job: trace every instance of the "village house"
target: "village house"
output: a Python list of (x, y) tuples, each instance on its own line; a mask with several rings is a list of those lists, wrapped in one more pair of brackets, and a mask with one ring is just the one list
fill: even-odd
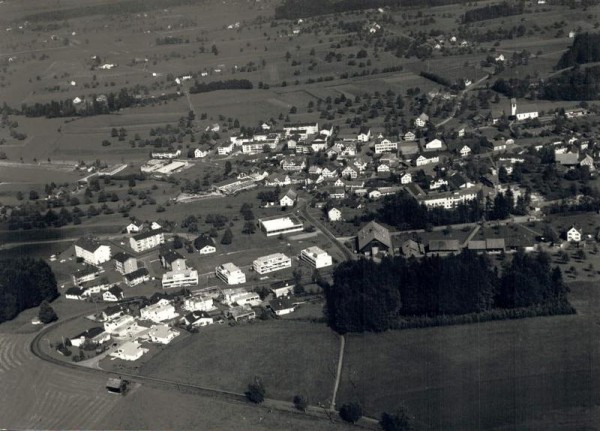
[(150, 278), (149, 273), (147, 269), (142, 267), (130, 273), (124, 274), (124, 281), (127, 285), (131, 287), (140, 284), (149, 280)]
[(357, 140), (360, 142), (367, 142), (370, 140), (371, 136), (371, 132), (369, 129), (367, 133), (361, 133), (357, 135)]
[(78, 287), (71, 287), (66, 290), (64, 295), (66, 299), (79, 300), (85, 300), (87, 295), (85, 295), (85, 289)]
[(358, 176), (358, 172), (350, 166), (348, 164), (342, 171), (342, 176), (343, 178), (347, 178), (356, 179)]
[(403, 140), (409, 142), (415, 141), (416, 140), (416, 136), (414, 132), (410, 131), (407, 131), (403, 136)]
[(385, 152), (396, 151), (398, 150), (398, 142), (393, 142), (388, 139), (384, 139), (374, 144), (376, 145), (374, 146), (375, 154), (380, 154)]
[(111, 250), (110, 246), (101, 244), (98, 240), (87, 237), (83, 237), (74, 243), (76, 257), (83, 259), (83, 261), (91, 265), (99, 265), (110, 260), (111, 256)]
[(228, 155), (232, 153), (234, 147), (234, 143), (230, 142), (223, 142), (217, 149), (218, 156), (219, 155)]
[(443, 146), (443, 142), (439, 139), (436, 138), (425, 144), (425, 151), (434, 151), (441, 150)]
[(193, 297), (188, 297), (184, 299), (183, 308), (188, 311), (208, 311), (212, 310), (214, 306), (214, 302), (212, 297), (206, 296), (191, 296)]
[(327, 213), (329, 221), (334, 222), (342, 220), (342, 214), (340, 210), (336, 208), (331, 208)]
[(582, 231), (575, 226), (572, 226), (566, 233), (566, 238), (568, 242), (574, 242), (578, 243), (581, 241), (582, 237)]
[(155, 322), (160, 322), (178, 317), (178, 315), (175, 310), (175, 308), (167, 299), (161, 299), (154, 304), (152, 304), (140, 309), (140, 318), (143, 320), (149, 320)]
[(280, 200), (280, 207), (292, 207), (295, 205), (298, 195), (297, 197), (297, 192), (292, 189), (289, 189), (286, 193)]
[(393, 248), (392, 241), (389, 229), (374, 221), (371, 221), (358, 231), (357, 236), (357, 248), (359, 253), (362, 253), (368, 256), (375, 256), (381, 252), (393, 254)]
[(281, 163), (281, 166), (284, 171), (301, 171), (305, 169), (306, 167), (306, 163), (304, 159), (302, 159), (299, 161), (294, 158), (284, 158)]
[(425, 127), (428, 121), (429, 121), (429, 117), (427, 114), (423, 113), (420, 116), (415, 119), (415, 126), (420, 128)]
[(415, 164), (417, 167), (435, 163), (439, 163), (440, 158), (436, 155), (428, 158), (423, 155), (421, 155), (415, 160)]
[(378, 165), (376, 170), (378, 174), (389, 174), (391, 171), (390, 167), (388, 164), (384, 163), (381, 163)]
[(116, 358), (128, 361), (135, 361), (140, 358), (146, 353), (149, 352), (147, 348), (142, 347), (140, 343), (136, 341), (127, 341), (120, 346), (114, 351), (110, 353), (110, 356)]
[(237, 322), (247, 320), (252, 320), (256, 318), (256, 314), (249, 305), (242, 306), (232, 307), (226, 310), (226, 316), (231, 319)]
[(270, 289), (273, 294), (275, 298), (286, 297), (292, 295), (294, 290), (295, 284), (291, 281), (279, 281), (271, 284)]
[(461, 157), (466, 157), (470, 155), (472, 150), (471, 150), (469, 146), (465, 145), (461, 148), (460, 152)]
[(202, 234), (194, 240), (194, 246), (200, 254), (208, 254), (215, 253), (216, 249), (213, 238), (206, 234)]
[(123, 252), (119, 252), (112, 257), (115, 262), (115, 270), (120, 273), (124, 275), (132, 272), (138, 270), (137, 260), (132, 256), (128, 254)]
[(338, 174), (337, 169), (333, 168), (325, 167), (321, 172), (321, 174), (325, 179), (330, 178), (337, 178), (338, 176)]
[(209, 153), (208, 151), (202, 151), (201, 149), (197, 148), (194, 151), (194, 157), (197, 158), (202, 158), (206, 157)]
[(173, 271), (182, 271), (187, 269), (186, 260), (180, 253), (176, 251), (169, 248), (162, 248), (159, 252), (159, 257), (162, 267), (168, 270)]
[(98, 345), (110, 341), (110, 335), (101, 327), (93, 327), (69, 339), (72, 346), (76, 347), (80, 347), (87, 343), (94, 345)]
[(185, 315), (180, 321), (180, 322), (186, 326), (190, 326), (194, 328), (206, 326), (210, 325), (214, 323), (214, 319), (209, 314), (204, 311), (194, 311)]
[(86, 265), (85, 267), (77, 269), (72, 275), (71, 273), (73, 284), (77, 286), (87, 282), (91, 281), (98, 277), (98, 276), (105, 271), (100, 267), (90, 265)]
[(401, 185), (402, 184), (410, 184), (412, 181), (412, 174), (409, 172), (405, 172), (407, 173), (402, 174), (400, 178)]
[(159, 325), (152, 325), (149, 330), (147, 336), (151, 342), (165, 345), (168, 344), (176, 337), (181, 333), (165, 324), (161, 324)]
[(277, 316), (281, 316), (289, 314), (295, 311), (295, 306), (290, 300), (283, 298), (277, 298), (272, 300), (268, 306)]
[(109, 302), (117, 302), (124, 298), (124, 294), (123, 290), (119, 287), (115, 285), (103, 293), (102, 298), (104, 301)]

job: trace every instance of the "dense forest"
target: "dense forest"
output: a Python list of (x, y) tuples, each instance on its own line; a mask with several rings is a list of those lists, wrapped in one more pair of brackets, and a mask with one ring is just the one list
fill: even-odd
[(490, 5), (465, 12), (463, 19), (463, 23), (467, 24), (469, 23), (497, 18), (522, 14), (524, 10), (524, 6), (523, 3), (513, 4), (509, 4), (507, 1), (500, 4)]
[(202, 93), (215, 91), (220, 90), (250, 89), (254, 88), (253, 87), (252, 83), (246, 79), (236, 80), (238, 79), (229, 79), (231, 80), (219, 81), (215, 81), (207, 83), (202, 83), (196, 82), (190, 89), (190, 93), (194, 94), (197, 93)]
[(506, 80), (501, 78), (493, 84), (492, 89), (497, 92), (501, 93), (510, 98), (524, 98), (529, 94), (530, 90), (530, 81), (526, 79), (511, 78)]
[(275, 19), (292, 19), (303, 18), (333, 13), (339, 13), (351, 11), (389, 7), (435, 6), (460, 3), (460, 0), (284, 0), (282, 4), (275, 9)]
[(51, 268), (42, 259), (22, 258), (0, 259), (0, 323), (14, 318), (22, 311), (29, 308), (38, 306), (44, 300), (51, 301), (58, 296), (56, 280)]
[(557, 64), (556, 69), (561, 69), (573, 66), (577, 64), (582, 64), (592, 62), (600, 61), (600, 33), (593, 34), (587, 33), (583, 33), (575, 36), (572, 46), (562, 55)]
[(575, 312), (566, 299), (568, 289), (563, 282), (559, 267), (551, 268), (551, 258), (545, 253), (527, 254), (519, 250), (504, 266), (500, 275), (486, 254), (480, 255), (465, 249), (461, 254), (447, 257), (434, 256), (407, 260), (402, 257), (388, 257), (378, 263), (365, 259), (344, 262), (335, 269), (333, 284), (325, 289), (327, 318), (331, 327), (340, 333), (372, 331), (376, 332), (409, 326), (407, 322), (420, 319), (423, 325), (445, 324), (464, 321), (459, 316), (475, 315), (482, 320), (529, 316), (539, 314), (554, 314)]
[(598, 99), (600, 95), (600, 66), (596, 66), (585, 68), (580, 68), (577, 66), (573, 69), (562, 73), (546, 81), (540, 91), (540, 98), (551, 100), (571, 100), (575, 101), (592, 100)]

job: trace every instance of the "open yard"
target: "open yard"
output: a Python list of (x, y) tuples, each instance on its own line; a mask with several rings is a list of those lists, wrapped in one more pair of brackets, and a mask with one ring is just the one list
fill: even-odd
[[(597, 424), (597, 405), (600, 399), (596, 389), (600, 383), (599, 318), (600, 293), (594, 283), (572, 284), (571, 302), (579, 312), (573, 316), (547, 317), (459, 326), (389, 332), (381, 334), (348, 335), (338, 404), (359, 399), (371, 416), (396, 409), (399, 404), (405, 404), (416, 417), (420, 429), (434, 430), (515, 429), (586, 429)], [(574, 410), (580, 413), (575, 420)]]
[(332, 394), (339, 349), (339, 339), (326, 325), (293, 321), (274, 320), (231, 327), (218, 325), (202, 329), (188, 338), (187, 343), (179, 343), (161, 352), (140, 370), (140, 374), (239, 392), (243, 392), (256, 375), (261, 378), (266, 388), (268, 397), (289, 401), (297, 394), (305, 394), (313, 404), (329, 402)]

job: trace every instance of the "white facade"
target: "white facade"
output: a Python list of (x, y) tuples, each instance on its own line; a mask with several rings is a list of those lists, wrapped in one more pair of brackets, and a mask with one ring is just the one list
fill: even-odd
[(135, 320), (132, 316), (128, 315), (124, 315), (112, 320), (104, 322), (104, 328), (107, 333), (112, 334), (120, 334), (125, 332), (129, 329), (136, 326)]
[(450, 209), (454, 207), (459, 204), (468, 202), (477, 198), (478, 189), (472, 190), (466, 189), (459, 192), (451, 193), (446, 193), (438, 195), (428, 196), (421, 201), (429, 208), (436, 207), (442, 207), (446, 209)]
[(300, 258), (305, 261), (309, 263), (318, 269), (332, 265), (332, 256), (327, 253), (323, 250), (315, 246), (313, 246), (308, 248), (301, 251)]
[(216, 247), (209, 245), (205, 245), (205, 246), (200, 249), (199, 248), (199, 253), (202, 254), (210, 254), (216, 252)]
[(538, 118), (539, 114), (537, 111), (532, 111), (534, 112), (518, 113), (516, 114), (517, 120), (518, 121), (522, 121), (527, 119), (531, 119)]
[(273, 219), (259, 219), (259, 224), (263, 232), (268, 236), (272, 236), (289, 233), (301, 231), (303, 230), (303, 223), (295, 217), (290, 216), (288, 217), (284, 217)]
[(416, 166), (423, 166), (428, 164), (437, 163), (439, 162), (439, 156), (435, 156), (433, 157), (427, 158), (422, 155), (421, 155), (415, 160)]
[(226, 283), (230, 285), (241, 284), (246, 282), (246, 277), (244, 273), (237, 266), (232, 263), (225, 263), (215, 268), (215, 273), (218, 278), (222, 280)]
[(470, 155), (471, 151), (470, 147), (469, 147), (466, 145), (465, 145), (461, 148), (460, 153), (461, 157), (466, 157)]
[(92, 247), (86, 248), (83, 246), (76, 243), (75, 246), (75, 255), (82, 258), (86, 263), (93, 265), (98, 265), (105, 262), (109, 261), (111, 257), (111, 250), (110, 246), (106, 245), (98, 245), (95, 249)]
[(441, 140), (436, 138), (432, 140), (425, 145), (425, 148), (428, 150), (438, 150), (442, 149), (443, 143)]
[(207, 311), (212, 310), (214, 306), (214, 302), (212, 298), (208, 297), (196, 296), (198, 297), (189, 297), (184, 300), (183, 308), (188, 311)]
[(169, 271), (164, 274), (162, 278), (162, 285), (163, 289), (172, 288), (184, 287), (189, 286), (194, 286), (198, 285), (198, 274), (197, 270), (185, 269), (186, 270), (173, 271)]
[(328, 219), (331, 221), (340, 221), (342, 218), (342, 214), (340, 210), (336, 208), (333, 208), (328, 211)]
[(150, 320), (154, 322), (159, 322), (172, 319), (178, 316), (173, 305), (165, 299), (161, 299), (155, 304), (149, 305), (145, 307), (140, 310), (140, 318), (144, 320)]
[(164, 344), (168, 344), (176, 337), (180, 334), (179, 331), (175, 330), (164, 324), (159, 325), (152, 325), (148, 333), (148, 337), (151, 342), (155, 343)]
[(571, 227), (567, 232), (567, 241), (572, 242), (580, 242), (581, 240), (581, 233), (577, 228), (573, 227)]
[(401, 184), (410, 184), (412, 181), (412, 174), (409, 172), (408, 172), (401, 176)]
[(264, 274), (272, 272), (291, 267), (291, 259), (283, 253), (277, 253), (257, 258), (253, 263), (253, 269), (259, 274)]
[(387, 139), (385, 139), (380, 142), (375, 144), (375, 153), (378, 154), (385, 153), (383, 152), (397, 151), (398, 147), (398, 143), (396, 142), (392, 142)]
[(141, 252), (156, 247), (165, 242), (164, 233), (155, 231), (142, 234), (136, 235), (130, 238), (130, 246), (133, 250), (137, 252)]
[(136, 341), (128, 341), (123, 344), (116, 350), (109, 355), (113, 357), (124, 360), (130, 361), (134, 361), (140, 358), (144, 354), (148, 352), (148, 348), (144, 348)]

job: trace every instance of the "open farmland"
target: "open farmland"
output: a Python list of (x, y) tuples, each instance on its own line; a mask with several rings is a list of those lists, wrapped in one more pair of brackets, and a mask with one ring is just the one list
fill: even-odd
[(297, 394), (306, 394), (313, 404), (330, 402), (339, 350), (339, 338), (325, 325), (313, 323), (275, 320), (231, 327), (210, 327), (190, 336), (187, 343), (180, 343), (158, 354), (140, 370), (140, 374), (183, 382), (191, 382), (208, 387), (239, 392), (243, 392), (256, 375), (262, 379), (270, 397), (289, 401)]
[[(578, 311), (578, 315), (539, 318), (438, 328), (396, 331), (379, 334), (348, 335), (343, 375), (338, 402), (360, 400), (371, 415), (395, 409), (403, 402), (413, 412), (421, 429), (441, 430), (488, 429), (585, 429), (596, 424), (597, 414), (595, 407), (600, 401), (596, 389), (599, 383), (598, 308), (600, 297), (594, 283), (572, 284), (571, 301)], [(569, 412), (580, 412), (576, 420)], [(563, 414), (567, 427), (561, 428)]]

